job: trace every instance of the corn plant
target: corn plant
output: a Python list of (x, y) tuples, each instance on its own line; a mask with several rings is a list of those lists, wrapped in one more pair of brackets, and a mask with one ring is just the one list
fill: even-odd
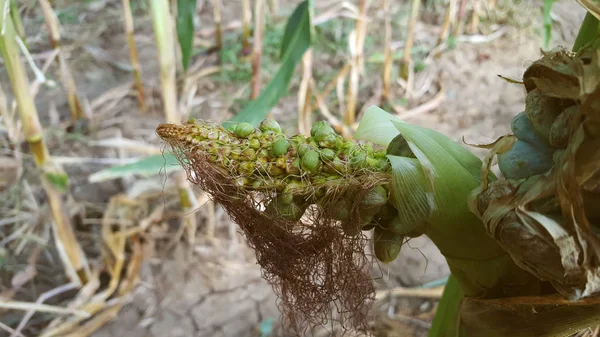
[[(396, 258), (404, 241), (424, 234), (430, 237), (445, 257), (452, 274), (444, 293), (429, 336), (465, 337), (478, 336), (567, 336), (581, 329), (600, 323), (598, 292), (600, 239), (597, 235), (600, 163), (600, 117), (599, 100), (600, 46), (597, 21), (589, 14), (582, 26), (575, 53), (564, 50), (549, 51), (527, 68), (520, 83), (528, 94), (523, 112), (512, 118), (511, 133), (490, 144), (477, 146), (491, 149), (483, 161), (458, 144), (430, 129), (411, 125), (376, 107), (366, 110), (354, 138), (374, 145), (344, 140), (326, 121), (314, 124), (308, 136), (285, 137), (276, 121), (265, 119), (259, 125), (236, 121), (225, 126), (192, 120), (184, 124), (162, 124), (156, 133), (170, 145), (192, 182), (199, 185), (227, 210), (245, 233), (268, 280), (280, 296), (285, 324), (297, 332), (328, 319), (333, 307), (345, 314), (347, 325), (366, 331), (366, 320), (374, 292), (363, 247), (370, 241), (363, 233), (371, 230), (375, 257), (385, 264)], [(496, 156), (503, 177), (496, 177), (489, 168)]]

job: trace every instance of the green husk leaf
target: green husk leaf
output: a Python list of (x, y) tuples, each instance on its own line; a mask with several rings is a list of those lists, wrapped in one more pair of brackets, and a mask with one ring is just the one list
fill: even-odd
[(427, 192), (425, 188), (426, 183), (426, 179), (418, 159), (388, 155), (392, 168), (391, 200), (398, 212), (398, 216), (401, 223), (409, 225), (414, 225), (415, 228), (411, 227), (407, 232), (416, 229), (416, 226), (428, 220), (431, 214), (432, 209), (427, 196)]

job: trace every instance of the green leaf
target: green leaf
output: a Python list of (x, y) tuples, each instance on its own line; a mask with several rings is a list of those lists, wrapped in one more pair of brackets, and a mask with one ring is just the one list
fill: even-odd
[(69, 184), (69, 180), (68, 176), (64, 173), (60, 173), (46, 172), (45, 175), (46, 179), (55, 187), (62, 193), (64, 193), (67, 191)]
[(93, 183), (120, 178), (137, 175), (145, 177), (149, 177), (157, 174), (163, 170), (167, 173), (182, 169), (181, 165), (175, 156), (170, 153), (166, 152), (162, 155), (160, 154), (148, 156), (130, 164), (115, 166), (102, 170), (93, 174), (88, 177), (88, 180)]
[(542, 10), (543, 14), (544, 36), (544, 49), (548, 50), (550, 42), (552, 31), (552, 26), (551, 9), (553, 4), (555, 0), (543, 0), (543, 6)]
[(187, 70), (192, 53), (193, 46), (194, 26), (194, 17), (196, 10), (196, 0), (177, 0), (177, 19), (176, 26), (178, 39), (182, 54), (182, 61), (184, 69)]
[(294, 73), (296, 66), (302, 58), (305, 52), (311, 46), (311, 21), (309, 7), (306, 0), (297, 6), (304, 8), (297, 24), (295, 24), (297, 27), (287, 43), (280, 68), (275, 76), (257, 98), (245, 106), (243, 110), (227, 122), (223, 123), (226, 128), (233, 123), (242, 122), (246, 122), (256, 126), (266, 117), (269, 112), (285, 94), (287, 94), (289, 84)]
[(577, 52), (584, 46), (596, 39), (600, 34), (600, 22), (591, 12), (587, 12), (585, 17), (583, 21), (577, 36), (572, 51)]
[(287, 21), (283, 37), (280, 48), (280, 57), (283, 58), (296, 32), (300, 27), (302, 23), (303, 17), (308, 11), (308, 1), (304, 1), (298, 5)]
[(457, 280), (452, 276), (450, 276), (444, 288), (444, 290), (436, 311), (431, 327), (428, 333), (428, 337), (459, 337), (460, 305), (464, 294)]

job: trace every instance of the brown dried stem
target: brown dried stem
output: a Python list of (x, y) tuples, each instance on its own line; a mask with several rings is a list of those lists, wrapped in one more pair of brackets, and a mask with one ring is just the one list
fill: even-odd
[(141, 74), (137, 51), (134, 36), (134, 26), (130, 3), (130, 0), (122, 0), (124, 20), (124, 27), (130, 54), (130, 61), (132, 65), (139, 108), (143, 111), (146, 111), (147, 107), (146, 107), (144, 90), (141, 78)]

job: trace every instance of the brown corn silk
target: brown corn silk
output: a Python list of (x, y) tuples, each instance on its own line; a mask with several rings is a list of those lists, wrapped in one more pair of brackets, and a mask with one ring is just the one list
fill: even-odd
[[(600, 149), (600, 44), (596, 43), (577, 54), (562, 50), (549, 52), (529, 66), (522, 79), (528, 96), (538, 95), (536, 99), (529, 99), (526, 111), (539, 125), (552, 126), (539, 134), (549, 134), (549, 143), (556, 145), (552, 168), (545, 173), (520, 180), (505, 179), (483, 184), (470, 199), (471, 208), (483, 221), (487, 231), (512, 257), (519, 266), (544, 281), (548, 281), (562, 297), (519, 298), (520, 306), (514, 301), (491, 303), (484, 300), (465, 299), (463, 310), (472, 327), (480, 327), (486, 319), (486, 327), (507, 333), (506, 318), (515, 325), (510, 329), (511, 336), (566, 336), (580, 328), (599, 323), (600, 301), (595, 298), (600, 292)], [(508, 135), (496, 143), (489, 157), (502, 152), (514, 141), (514, 135)], [(483, 172), (489, 172), (490, 160)], [(576, 299), (580, 305), (567, 303)], [(521, 326), (516, 335), (514, 326)], [(558, 141), (552, 137), (565, 138)]]
[[(325, 324), (333, 318), (333, 311), (340, 313), (339, 319), (345, 329), (353, 328), (363, 331), (367, 329), (367, 315), (374, 299), (374, 288), (370, 274), (371, 266), (365, 254), (366, 237), (362, 234), (351, 236), (344, 234), (339, 221), (333, 219), (333, 213), (338, 211), (333, 205), (344, 199), (352, 206), (349, 222), (358, 225), (360, 216), (355, 208), (370, 188), (387, 183), (390, 175), (386, 172), (369, 169), (350, 169), (347, 161), (342, 161), (343, 166), (327, 174), (290, 174), (268, 168), (279, 160), (280, 167), (284, 167), (299, 156), (292, 146), (283, 157), (262, 159), (232, 159), (230, 149), (244, 150), (250, 146), (249, 140), (235, 135), (219, 125), (203, 122), (189, 122), (183, 125), (163, 124), (157, 128), (158, 135), (169, 144), (187, 172), (190, 181), (199, 186), (227, 210), (233, 221), (237, 223), (255, 252), (264, 277), (272, 286), (278, 297), (284, 325), (300, 334), (312, 327)], [(265, 211), (273, 200), (285, 191), (292, 178), (296, 183), (292, 192), (296, 201), (307, 207), (300, 220), (294, 221)], [(260, 146), (255, 152), (270, 150), (275, 139), (257, 130)], [(260, 162), (266, 170), (244, 170), (242, 162)]]

